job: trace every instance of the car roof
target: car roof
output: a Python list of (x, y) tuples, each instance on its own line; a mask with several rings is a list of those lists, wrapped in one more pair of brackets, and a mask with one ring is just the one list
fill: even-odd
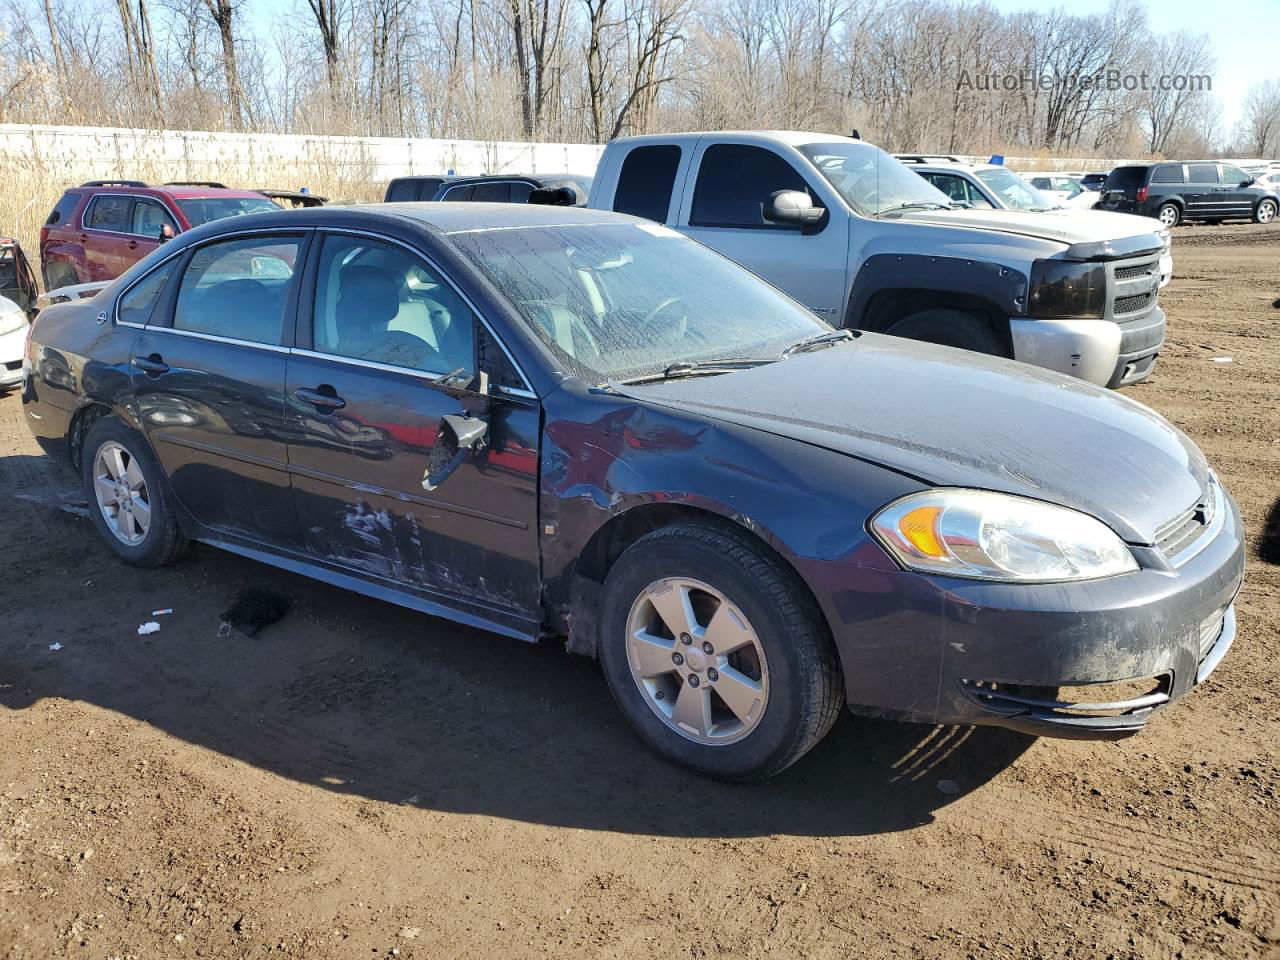
[(446, 234), (456, 232), (491, 229), (646, 222), (630, 216), (578, 207), (528, 204), (463, 202), (443, 203), (413, 203), (409, 202), (345, 207), (344, 210), (370, 214), (389, 214), (426, 225)]
[(994, 164), (972, 164), (961, 161), (940, 161), (936, 162), (921, 163), (909, 162), (904, 165), (913, 170), (931, 172), (946, 172), (965, 171), (975, 173), (982, 170), (993, 169), (1008, 169)]
[(685, 143), (690, 144), (703, 137), (749, 144), (782, 143), (794, 146), (801, 146), (814, 143), (844, 143), (873, 145), (868, 142), (834, 134), (800, 131), (774, 130), (718, 130), (686, 132), (671, 134), (650, 134), (617, 138), (612, 143), (632, 145)]
[(89, 193), (125, 193), (149, 196), (167, 196), (176, 199), (189, 199), (222, 197), (245, 198), (263, 198), (263, 194), (257, 191), (244, 189), (191, 185), (170, 185), (158, 184), (138, 185), (121, 181), (116, 183), (86, 184), (71, 188)]

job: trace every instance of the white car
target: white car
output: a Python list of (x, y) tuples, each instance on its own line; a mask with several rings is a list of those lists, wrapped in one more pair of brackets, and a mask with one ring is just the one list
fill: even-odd
[[(1101, 193), (1085, 191), (1091, 201), (1070, 206), (1059, 204), (1025, 179), (1004, 166), (986, 163), (970, 164), (952, 156), (900, 155), (896, 157), (952, 200), (975, 210), (1016, 210), (1070, 217), (1128, 217), (1133, 215), (1094, 210), (1093, 205), (1101, 197)], [(1157, 231), (1163, 243), (1159, 263), (1159, 287), (1166, 287), (1172, 276), (1171, 234), (1167, 228), (1161, 227)]]
[(29, 320), (26, 314), (18, 304), (8, 298), (0, 296), (0, 392), (5, 392), (20, 384), (22, 379), (22, 371), (27, 332), (29, 327)]
[(1255, 175), (1257, 185), (1269, 191), (1274, 194), (1280, 195), (1280, 170), (1275, 170), (1268, 172), (1263, 172)]
[(1051, 172), (1022, 173), (1021, 176), (1042, 193), (1055, 201), (1058, 205), (1068, 208), (1092, 208), (1100, 198), (1101, 194), (1087, 189), (1075, 178), (1066, 174)]

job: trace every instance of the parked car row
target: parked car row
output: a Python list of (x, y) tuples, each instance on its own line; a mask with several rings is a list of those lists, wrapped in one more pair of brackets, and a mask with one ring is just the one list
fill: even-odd
[[(1151, 410), (1099, 386), (1006, 359), (1019, 356), (1111, 384), (1145, 376), (1163, 337), (1157, 274), (1161, 243), (1150, 220), (963, 209), (888, 154), (860, 141), (815, 135), (718, 133), (622, 139), (605, 150), (589, 209), (471, 203), (329, 206), (209, 220), (151, 251), (98, 294), (42, 310), (27, 336), (22, 396), (25, 419), (44, 451), (79, 474), (97, 532), (121, 561), (146, 568), (176, 561), (193, 540), (427, 613), (524, 640), (566, 636), (570, 652), (596, 657), (619, 709), (642, 739), (663, 756), (717, 778), (758, 780), (786, 769), (824, 736), (842, 710), (933, 724), (989, 724), (1046, 736), (1107, 739), (1130, 735), (1213, 673), (1234, 641), (1244, 545), (1239, 510), (1190, 439)], [(998, 358), (882, 335), (882, 330), (987, 350)]]

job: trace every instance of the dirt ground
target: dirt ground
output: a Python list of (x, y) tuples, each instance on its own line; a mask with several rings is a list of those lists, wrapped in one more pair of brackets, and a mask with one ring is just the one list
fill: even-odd
[[(750, 787), (719, 785), (670, 767), (647, 752), (620, 720), (595, 665), (549, 644), (526, 646), (355, 596), (203, 547), (174, 568), (143, 573), (115, 563), (86, 520), (76, 483), (38, 455), (14, 396), (0, 402), (0, 536), (10, 565), (0, 590), (0, 956), (6, 960), (217, 957), (400, 958), (689, 957), (866, 958), (1256, 958), (1280, 955), (1280, 364), (1280, 226), (1183, 227), (1175, 231), (1175, 279), (1164, 293), (1170, 339), (1151, 382), (1125, 391), (1178, 423), (1201, 444), (1244, 509), (1251, 552), (1235, 650), (1210, 681), (1128, 742), (1042, 741), (996, 730), (934, 729), (844, 717), (822, 746), (773, 783)], [(242, 586), (265, 585), (290, 597), (293, 611), (255, 640), (216, 637), (220, 610)], [(137, 626), (167, 606), (158, 634), (137, 636)]]

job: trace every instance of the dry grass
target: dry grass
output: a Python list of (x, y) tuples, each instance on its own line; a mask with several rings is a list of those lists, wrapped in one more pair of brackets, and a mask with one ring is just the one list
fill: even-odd
[[(0, 235), (17, 237), (39, 277), (39, 230), (64, 190), (88, 178), (67, 169), (5, 158), (0, 161), (0, 182), (6, 186), (0, 196)], [(199, 178), (220, 182), (233, 187), (295, 189), (304, 184), (314, 193), (339, 202), (373, 202), (382, 199), (386, 184), (374, 180), (369, 170), (348, 166), (262, 164), (220, 169), (216, 163), (199, 173)], [(115, 172), (118, 177), (155, 183), (194, 178), (177, 165), (170, 166), (152, 163), (141, 168)]]

